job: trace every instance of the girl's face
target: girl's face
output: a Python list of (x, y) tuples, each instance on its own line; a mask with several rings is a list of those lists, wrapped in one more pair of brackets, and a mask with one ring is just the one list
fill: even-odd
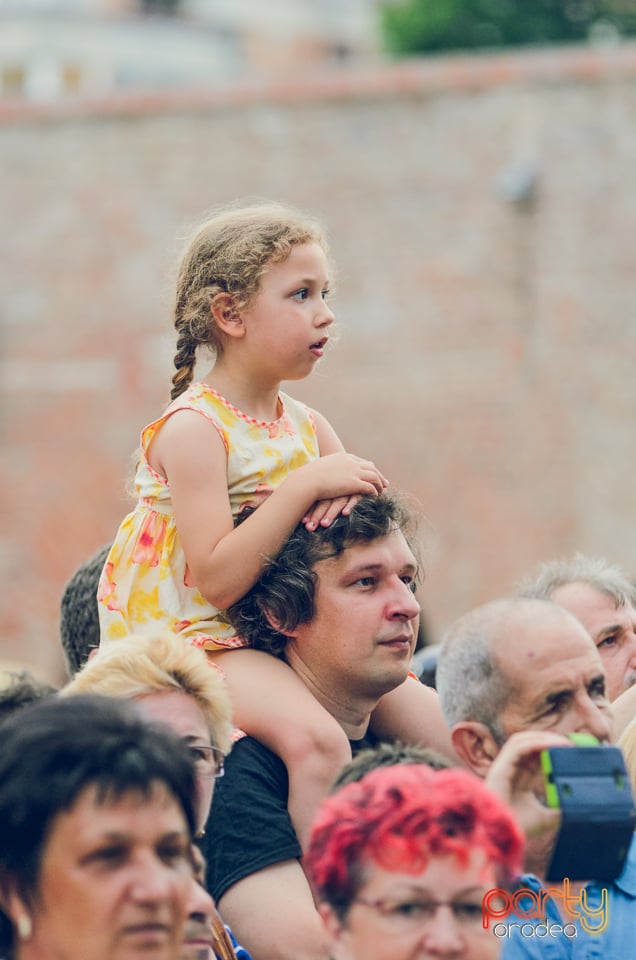
[(368, 866), (367, 877), (342, 924), (326, 906), (321, 911), (331, 937), (331, 953), (336, 960), (439, 960), (445, 958), (456, 960), (496, 960), (500, 954), (500, 942), (490, 930), (482, 928), (482, 899), (489, 889), (498, 886), (494, 869), (486, 864), (483, 850), (476, 849), (470, 852), (467, 864), (462, 864), (455, 855), (432, 856), (422, 874), (416, 875), (388, 871), (375, 864)]
[(302, 379), (308, 375), (323, 354), (328, 341), (328, 329), (335, 318), (326, 301), (329, 289), (328, 266), (324, 250), (316, 243), (295, 245), (285, 261), (271, 264), (265, 270), (255, 297), (240, 313), (243, 331), (244, 347), (253, 366), (264, 378), (274, 381)]
[(95, 786), (84, 789), (70, 809), (57, 815), (43, 852), (35, 904), (25, 907), (15, 898), (11, 905), (14, 921), (25, 911), (32, 919), (33, 934), (18, 946), (18, 960), (55, 956), (59, 960), (173, 960), (179, 955), (188, 899), (191, 892), (192, 873), (189, 849), (191, 840), (182, 809), (163, 784), (157, 783), (147, 798), (134, 791), (114, 800), (98, 800)]

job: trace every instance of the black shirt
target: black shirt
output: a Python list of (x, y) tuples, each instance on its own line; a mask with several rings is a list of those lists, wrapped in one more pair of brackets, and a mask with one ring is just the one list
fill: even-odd
[[(288, 812), (289, 781), (286, 766), (278, 756), (252, 737), (244, 736), (233, 747), (225, 763), (225, 775), (216, 781), (213, 801), (204, 836), (199, 843), (207, 861), (206, 883), (210, 892), (217, 902), (230, 887), (243, 878), (276, 863), (300, 858), (302, 852)], [(375, 744), (370, 735), (363, 740), (351, 742), (352, 753)]]

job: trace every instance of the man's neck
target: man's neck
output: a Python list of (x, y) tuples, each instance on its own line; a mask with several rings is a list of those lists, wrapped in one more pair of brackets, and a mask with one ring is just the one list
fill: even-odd
[(333, 677), (327, 678), (318, 676), (298, 657), (293, 649), (288, 649), (286, 657), (288, 663), (314, 697), (340, 725), (350, 740), (358, 740), (366, 735), (372, 710), (377, 706), (377, 700), (357, 697), (351, 689), (341, 689), (338, 685), (333, 683)]

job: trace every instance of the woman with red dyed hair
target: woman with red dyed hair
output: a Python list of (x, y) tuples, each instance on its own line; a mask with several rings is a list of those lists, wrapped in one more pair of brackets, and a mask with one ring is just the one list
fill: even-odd
[(455, 960), (496, 960), (500, 954), (500, 941), (482, 925), (482, 899), (490, 889), (508, 887), (521, 868), (524, 839), (510, 809), (473, 774), (455, 769), (435, 771), (422, 764), (374, 769), (359, 781), (348, 784), (322, 803), (313, 827), (308, 851), (303, 860), (330, 938), (331, 956), (336, 960), (422, 960), (445, 957)]

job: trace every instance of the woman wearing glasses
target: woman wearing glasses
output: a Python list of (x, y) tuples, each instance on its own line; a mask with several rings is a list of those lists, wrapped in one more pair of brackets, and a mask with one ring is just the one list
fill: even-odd
[(220, 672), (211, 668), (203, 651), (172, 635), (163, 634), (155, 636), (126, 637), (96, 652), (61, 692), (64, 697), (81, 693), (92, 693), (135, 701), (144, 718), (165, 723), (187, 743), (194, 759), (197, 784), (197, 834), (202, 833), (208, 814), (216, 777), (222, 775), (224, 755), (230, 750), (231, 712), (229, 697)]
[(502, 942), (482, 926), (482, 899), (490, 889), (507, 887), (521, 868), (524, 837), (507, 806), (473, 775), (457, 769), (435, 771), (423, 764), (391, 766), (374, 770), (358, 781), (344, 786), (323, 802), (313, 827), (309, 848), (302, 862), (313, 885), (320, 910), (329, 935), (333, 960), (425, 960), (450, 957), (454, 960), (497, 960)]
[[(127, 637), (98, 650), (60, 693), (64, 696), (91, 693), (134, 701), (137, 709), (146, 720), (164, 723), (186, 743), (194, 763), (196, 786), (196, 832), (200, 836), (206, 823), (213, 794), (215, 779), (223, 775), (223, 760), (230, 748), (231, 722), (230, 700), (220, 672), (212, 668), (204, 652), (175, 636), (165, 635)], [(192, 890), (180, 960), (210, 960), (212, 950), (221, 959), (250, 960), (249, 955), (234, 940), (231, 933), (220, 924), (213, 902), (203, 890)], [(203, 884), (199, 853), (196, 848), (191, 853), (199, 866), (195, 872)]]

